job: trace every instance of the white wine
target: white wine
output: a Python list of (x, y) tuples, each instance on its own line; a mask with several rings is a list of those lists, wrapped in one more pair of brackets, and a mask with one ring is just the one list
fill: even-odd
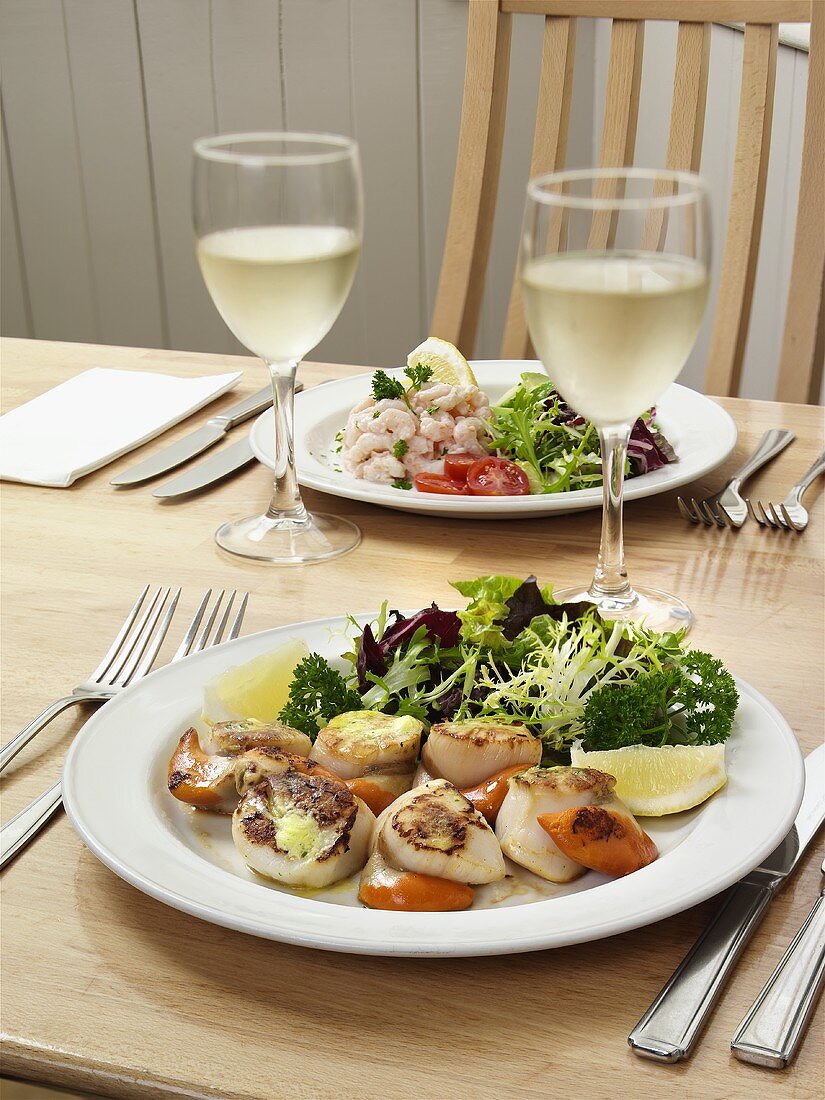
[(337, 226), (285, 225), (244, 227), (210, 233), (197, 242), (197, 254), (204, 279), (220, 315), (242, 344), (268, 363), (301, 358), (321, 341), (334, 323), (348, 295), (355, 274), (361, 246), (360, 238), (351, 230)]
[(706, 266), (694, 260), (659, 253), (598, 251), (552, 254), (526, 262), (521, 276), (525, 309), (532, 341), (548, 373), (569, 405), (598, 426), (629, 424), (656, 401), (681, 370), (693, 346), (706, 305), (709, 284)]

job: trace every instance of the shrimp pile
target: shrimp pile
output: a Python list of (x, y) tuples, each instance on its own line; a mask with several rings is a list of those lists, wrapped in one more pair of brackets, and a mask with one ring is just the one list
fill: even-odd
[(477, 386), (431, 382), (416, 390), (407, 390), (407, 399), (366, 397), (351, 410), (343, 435), (341, 455), (344, 469), (353, 476), (375, 483), (390, 484), (397, 480), (411, 479), (418, 473), (443, 472), (443, 457), (450, 453), (488, 454), (484, 442), (491, 413), (489, 399)]

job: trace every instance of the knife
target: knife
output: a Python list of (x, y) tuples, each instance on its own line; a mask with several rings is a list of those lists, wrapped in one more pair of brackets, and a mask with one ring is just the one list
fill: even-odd
[[(825, 886), (802, 927), (798, 931), (777, 967), (737, 1029), (731, 1043), (732, 1053), (741, 1060), (772, 1069), (785, 1069), (793, 1060), (814, 1010), (825, 979)], [(822, 869), (825, 875), (825, 862)]]
[(272, 405), (272, 390), (269, 386), (231, 406), (226, 412), (209, 419), (205, 425), (120, 474), (109, 483), (114, 486), (124, 486), (133, 485), (158, 476), (175, 468), (218, 442), (229, 429), (239, 424)]
[(793, 826), (785, 838), (760, 866), (746, 876), (728, 892), (721, 907), (628, 1037), (628, 1043), (637, 1055), (667, 1062), (677, 1062), (689, 1054), (738, 959), (763, 917), (769, 903), (791, 875), (825, 818), (825, 745), (821, 745), (805, 758), (805, 790), (803, 800)]
[(248, 437), (245, 438), (221, 450), (190, 469), (166, 482), (154, 490), (152, 496), (159, 498), (167, 498), (180, 496), (203, 488), (226, 477), (230, 474), (246, 466), (255, 459)]

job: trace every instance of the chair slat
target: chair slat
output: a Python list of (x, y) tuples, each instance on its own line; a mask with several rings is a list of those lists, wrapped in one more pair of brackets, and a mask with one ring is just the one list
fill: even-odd
[[(596, 18), (613, 18), (619, 9), (623, 19), (656, 21), (733, 22), (776, 24), (783, 22), (808, 22), (811, 12), (811, 0), (502, 0), (501, 8), (504, 12), (551, 16), (555, 15)], [(823, 1), (814, 0), (814, 6)]]
[(739, 118), (729, 213), (713, 333), (705, 382), (705, 392), (722, 395), (735, 395), (739, 388), (751, 308), (761, 230), (769, 154), (778, 41), (778, 26), (748, 24), (745, 31)]
[(825, 3), (813, 4), (802, 165), (793, 257), (781, 358), (776, 391), (776, 400), (815, 403), (819, 402), (825, 359), (825, 176)]
[[(606, 87), (600, 158), (601, 167), (624, 167), (633, 163), (638, 116), (644, 36), (644, 22), (617, 19), (613, 21)], [(595, 211), (587, 247), (597, 250), (611, 247), (615, 236), (617, 221), (616, 212)], [(596, 196), (611, 198), (617, 195), (616, 181), (608, 180), (597, 184), (595, 191)]]
[[(563, 168), (565, 162), (572, 94), (576, 33), (576, 20), (550, 17), (545, 20), (537, 113), (530, 171), (530, 178)], [(528, 358), (532, 356), (532, 347), (527, 328), (521, 293), (518, 269), (514, 278), (502, 342), (501, 354), (503, 358)]]
[(475, 343), (491, 238), (498, 186), (508, 87), (511, 34), (511, 16), (500, 12), (497, 3), (471, 3), (469, 9), (467, 58), (458, 150), (450, 214), (434, 312), (430, 332), (455, 344), (469, 358), (472, 354)]
[[(680, 22), (678, 32), (674, 84), (666, 161), (666, 167), (671, 170), (699, 172), (704, 128), (711, 36), (711, 24)], [(665, 246), (667, 224), (667, 209), (651, 209), (646, 219), (642, 247), (648, 251), (661, 251)], [(674, 186), (665, 180), (657, 180), (654, 186), (654, 195), (663, 196), (674, 191)]]

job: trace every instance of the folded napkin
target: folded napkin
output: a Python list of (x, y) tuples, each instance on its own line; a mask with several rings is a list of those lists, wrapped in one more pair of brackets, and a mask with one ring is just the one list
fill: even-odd
[(79, 375), (0, 417), (0, 478), (45, 486), (68, 487), (78, 478), (102, 466), (156, 436), (235, 386), (242, 372), (191, 378), (182, 378), (156, 373), (95, 368)]

